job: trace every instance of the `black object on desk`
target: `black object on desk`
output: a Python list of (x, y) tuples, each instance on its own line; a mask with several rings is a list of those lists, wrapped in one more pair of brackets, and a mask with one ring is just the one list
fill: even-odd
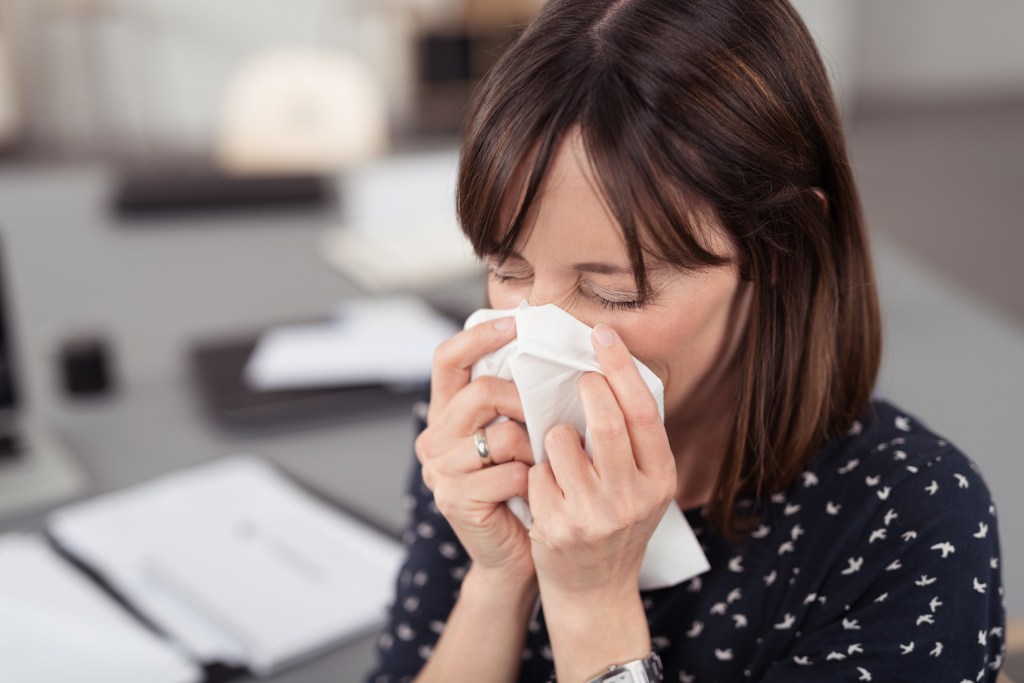
[(329, 422), (341, 422), (362, 418), (372, 413), (407, 411), (416, 398), (424, 393), (426, 387), (416, 386), (391, 388), (380, 385), (367, 385), (272, 391), (253, 391), (244, 381), (244, 368), (258, 340), (258, 334), (237, 337), (203, 342), (194, 346), (190, 354), (192, 373), (208, 413), (220, 426), (241, 431), (259, 431), (276, 430)]
[(112, 201), (114, 212), (125, 217), (139, 217), (174, 213), (216, 210), (263, 209), (270, 207), (295, 208), (321, 208), (334, 202), (335, 198), (332, 182), (327, 178), (314, 175), (258, 175), (248, 176), (227, 174), (210, 165), (198, 164), (163, 166), (124, 167), (119, 171)]

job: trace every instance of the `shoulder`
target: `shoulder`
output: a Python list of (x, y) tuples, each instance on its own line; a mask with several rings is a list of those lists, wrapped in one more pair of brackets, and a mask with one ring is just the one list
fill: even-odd
[(989, 512), (992, 505), (990, 493), (978, 468), (959, 448), (910, 413), (886, 401), (874, 401), (847, 433), (825, 445), (796, 485), (810, 481), (818, 483), (820, 494), (832, 498), (834, 505), (853, 505), (865, 519), (871, 511), (884, 506), (901, 508), (917, 516), (962, 511), (967, 507)]

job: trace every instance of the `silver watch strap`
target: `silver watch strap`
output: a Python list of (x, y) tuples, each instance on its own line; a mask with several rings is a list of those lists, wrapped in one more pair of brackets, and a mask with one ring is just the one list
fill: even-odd
[(610, 667), (609, 670), (592, 679), (587, 683), (663, 683), (663, 668), (659, 655), (655, 652), (651, 652), (648, 656), (619, 665)]

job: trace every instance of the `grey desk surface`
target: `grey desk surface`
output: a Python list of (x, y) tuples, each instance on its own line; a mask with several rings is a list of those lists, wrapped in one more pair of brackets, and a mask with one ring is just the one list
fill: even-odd
[[(200, 414), (186, 370), (185, 351), (193, 339), (323, 315), (339, 298), (355, 293), (353, 286), (321, 264), (314, 249), (320, 230), (338, 221), (337, 214), (264, 214), (191, 220), (169, 219), (129, 228), (112, 221), (105, 207), (110, 180), (99, 167), (0, 168), (0, 215), (25, 378), (35, 410), (55, 427), (88, 471), (92, 493), (117, 489), (168, 471), (241, 451), (260, 453), (327, 494), (397, 529), (402, 520), (398, 500), (408, 467), (412, 439), (407, 402), (343, 425), (259, 436), (227, 435), (214, 427)], [(1024, 332), (876, 235), (875, 246), (886, 328), (886, 351), (878, 389), (958, 444), (979, 464), (999, 506), (1007, 605), (1012, 616), (1021, 615), (1020, 596), (1024, 591), (1024, 505), (1017, 491), (1024, 472), (1019, 457), (1020, 386), (1024, 385)], [(65, 401), (57, 390), (53, 354), (59, 340), (72, 332), (102, 330), (116, 345), (120, 390), (110, 400), (82, 404)], [(363, 638), (273, 679), (295, 683), (357, 680), (372, 658), (372, 638)], [(479, 283), (467, 283), (433, 295), (438, 299), (470, 306), (479, 298)], [(41, 526), (42, 512), (0, 521), (0, 532)]]
[[(13, 304), (21, 369), (33, 412), (54, 427), (87, 472), (90, 494), (119, 489), (164, 473), (234, 453), (249, 452), (265, 456), (317, 490), (397, 530), (403, 521), (399, 499), (411, 459), (411, 397), (396, 400), (394, 407), (310, 429), (252, 435), (224, 432), (203, 415), (187, 367), (187, 349), (197, 339), (258, 329), (278, 322), (324, 316), (340, 298), (358, 293), (351, 284), (321, 263), (315, 251), (320, 230), (339, 221), (337, 212), (247, 214), (201, 218), (169, 218), (126, 226), (113, 220), (105, 207), (111, 183), (101, 167), (0, 169), (0, 217), (10, 300)], [(94, 329), (104, 333), (115, 346), (119, 390), (106, 400), (70, 402), (59, 392), (55, 353), (59, 341), (67, 335)], [(374, 637), (366, 637), (272, 678), (293, 683), (357, 680), (370, 664)], [(46, 509), (0, 521), (0, 531), (41, 528)], [(478, 283), (433, 293), (441, 299), (479, 299)]]

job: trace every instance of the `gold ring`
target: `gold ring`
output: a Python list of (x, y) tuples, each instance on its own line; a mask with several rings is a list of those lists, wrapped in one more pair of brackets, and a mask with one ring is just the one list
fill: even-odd
[(489, 452), (489, 450), (484, 429), (482, 428), (476, 431), (473, 436), (476, 448), (481, 460), (483, 467), (488, 467), (494, 464)]

